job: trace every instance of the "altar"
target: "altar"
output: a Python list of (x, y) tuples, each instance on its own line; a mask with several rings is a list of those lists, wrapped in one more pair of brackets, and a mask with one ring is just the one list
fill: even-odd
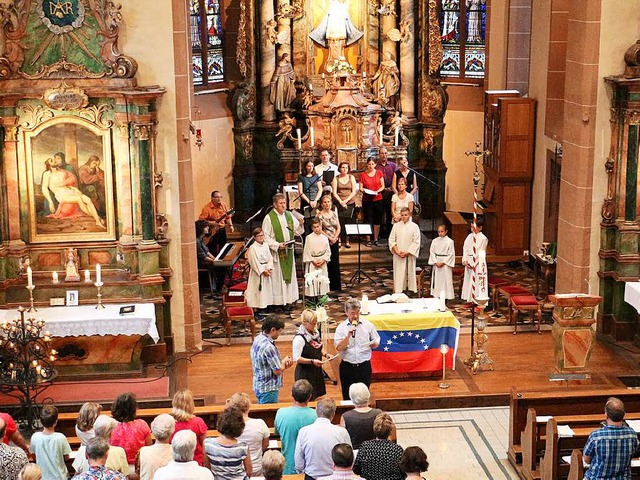
[[(41, 307), (32, 315), (37, 319), (43, 319), (45, 323), (44, 331), (49, 332), (52, 339), (51, 345), (58, 353), (56, 365), (60, 375), (89, 375), (107, 371), (114, 375), (121, 371), (129, 376), (132, 372), (141, 371), (142, 363), (141, 359), (144, 337), (148, 335), (155, 344), (161, 339), (156, 324), (155, 304), (150, 303), (138, 304), (107, 304), (104, 309), (97, 309), (93, 306)], [(0, 322), (3, 323), (19, 315), (16, 310), (0, 310)], [(122, 307), (135, 307), (131, 313), (120, 313)]]
[(445, 358), (446, 369), (455, 369), (455, 359), (458, 347), (460, 324), (450, 310), (439, 311), (440, 300), (431, 298), (414, 299), (408, 303), (395, 303), (379, 304), (373, 300), (369, 302), (370, 313), (366, 318), (376, 327), (381, 338), (380, 346), (372, 352), (371, 364), (374, 377), (381, 378), (399, 378), (413, 376), (441, 374), (442, 369), (442, 355), (439, 347), (444, 344), (450, 346)]

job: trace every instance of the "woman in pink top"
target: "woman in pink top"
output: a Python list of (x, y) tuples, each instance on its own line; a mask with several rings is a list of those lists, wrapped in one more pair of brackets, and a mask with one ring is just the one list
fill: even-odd
[[(376, 161), (372, 158), (368, 158), (366, 170), (361, 173), (360, 178), (361, 189), (363, 193), (362, 200), (362, 207), (364, 215), (364, 222), (372, 225), (373, 231), (373, 245), (379, 246), (378, 240), (383, 211), (382, 192), (385, 188), (383, 175), (382, 171), (376, 169)], [(366, 245), (371, 247), (372, 243), (368, 240)]]
[(196, 435), (197, 441), (193, 460), (202, 466), (208, 467), (208, 459), (203, 453), (203, 445), (207, 435), (207, 426), (202, 419), (194, 415), (195, 406), (193, 396), (191, 391), (187, 389), (183, 389), (176, 392), (172, 400), (172, 410), (171, 415), (176, 419), (175, 432), (183, 430), (192, 430)]
[(111, 434), (110, 441), (111, 445), (122, 447), (125, 451), (129, 465), (134, 468), (136, 456), (141, 447), (152, 444), (152, 436), (150, 428), (144, 420), (135, 418), (137, 409), (137, 402), (134, 394), (130, 393), (124, 393), (117, 397), (112, 406), (112, 417), (119, 423)]

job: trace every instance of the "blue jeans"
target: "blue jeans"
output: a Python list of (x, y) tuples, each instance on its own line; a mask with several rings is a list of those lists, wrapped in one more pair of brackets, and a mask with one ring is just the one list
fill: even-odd
[(273, 391), (266, 392), (260, 393), (256, 393), (257, 398), (258, 400), (258, 404), (263, 404), (278, 403), (279, 391), (280, 390), (275, 390)]

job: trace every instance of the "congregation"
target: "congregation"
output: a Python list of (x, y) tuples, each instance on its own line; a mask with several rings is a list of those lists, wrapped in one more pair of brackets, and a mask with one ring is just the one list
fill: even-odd
[[(190, 390), (179, 390), (173, 397), (171, 410), (156, 416), (150, 424), (137, 416), (137, 401), (132, 393), (120, 394), (113, 403), (110, 415), (104, 414), (100, 405), (92, 402), (85, 403), (78, 413), (74, 431), (81, 446), (73, 453), (67, 436), (57, 430), (59, 410), (53, 405), (44, 405), (39, 416), (43, 431), (32, 434), (29, 444), (13, 434), (0, 445), (0, 478), (7, 480), (67, 480), (75, 472), (72, 480), (187, 480), (191, 479), (246, 480), (253, 478), (277, 480), (288, 474), (303, 474), (306, 480), (324, 480), (359, 478), (371, 480), (388, 480), (418, 477), (428, 469), (427, 455), (418, 447), (403, 448), (397, 444), (394, 422), (388, 414), (369, 406), (370, 392), (364, 383), (353, 383), (348, 392), (354, 407), (343, 414), (339, 422), (333, 423), (336, 415), (336, 401), (326, 396), (319, 398), (314, 409), (309, 405), (314, 391), (310, 381), (303, 379), (295, 381), (291, 391), (293, 405), (280, 407), (276, 413), (273, 434), (263, 419), (250, 417), (251, 401), (247, 393), (237, 393), (231, 396), (218, 417), (215, 431), (208, 430), (205, 421), (194, 414), (195, 402)], [(0, 435), (13, 430), (15, 423), (9, 414), (2, 413), (0, 417)], [(274, 436), (279, 442), (269, 443)]]

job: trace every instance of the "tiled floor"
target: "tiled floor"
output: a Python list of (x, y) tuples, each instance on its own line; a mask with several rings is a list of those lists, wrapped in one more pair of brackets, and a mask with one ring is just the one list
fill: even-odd
[(414, 445), (420, 446), (427, 454), (430, 466), (425, 478), (432, 480), (450, 480), (519, 479), (507, 459), (509, 412), (508, 407), (493, 407), (452, 410), (439, 410), (395, 412), (391, 414), (396, 424), (398, 439), (398, 443), (405, 448)]

